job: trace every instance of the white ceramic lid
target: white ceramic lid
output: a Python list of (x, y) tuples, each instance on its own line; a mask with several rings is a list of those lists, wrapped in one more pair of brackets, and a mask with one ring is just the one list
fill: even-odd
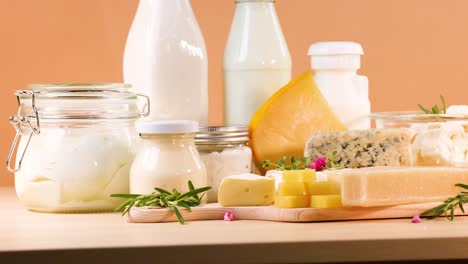
[(195, 133), (199, 131), (199, 124), (197, 121), (187, 120), (169, 120), (167, 121), (142, 121), (137, 124), (136, 127), (137, 132), (141, 134), (176, 134), (191, 133)]
[(359, 43), (347, 41), (342, 41), (338, 42), (319, 42), (311, 45), (308, 51), (308, 55), (317, 56), (340, 55), (363, 55), (364, 53), (362, 46)]

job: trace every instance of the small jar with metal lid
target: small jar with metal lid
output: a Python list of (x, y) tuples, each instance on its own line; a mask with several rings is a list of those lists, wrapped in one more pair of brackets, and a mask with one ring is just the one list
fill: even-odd
[(139, 134), (142, 142), (131, 168), (130, 175), (130, 192), (140, 194), (149, 194), (153, 192), (155, 187), (157, 187), (171, 191), (175, 189), (182, 193), (188, 192), (190, 190), (187, 182), (191, 181), (196, 188), (207, 187), (207, 177), (205, 167), (201, 159), (194, 142), (195, 135), (199, 128), (198, 122), (189, 120), (168, 120), (166, 121), (142, 121), (137, 124), (137, 131)]
[(204, 127), (200, 127), (200, 131), (196, 136), (195, 142), (207, 170), (208, 181), (208, 185), (212, 187), (208, 192), (208, 202), (217, 202), (218, 196), (218, 189), (221, 182), (225, 177), (235, 175), (246, 173), (250, 173), (252, 169), (252, 152), (248, 144), (249, 140), (248, 133), (248, 128), (245, 126), (208, 126)]
[[(109, 211), (115, 208), (123, 200), (109, 197), (114, 193), (128, 193), (130, 167), (134, 157), (134, 148), (137, 137), (135, 130), (134, 123), (139, 117), (149, 115), (149, 99), (145, 96), (129, 92), (130, 85), (122, 84), (42, 84), (40, 85), (30, 85), (30, 90), (16, 91), (19, 106), (18, 113), (10, 117), (10, 121), (16, 129), (17, 133), (12, 145), (7, 163), (8, 170), (15, 173), (15, 186), (17, 195), (24, 206), (31, 210), (46, 212), (86, 212)], [(144, 103), (139, 101), (140, 96), (145, 99)], [(16, 161), (12, 160), (16, 149)]]

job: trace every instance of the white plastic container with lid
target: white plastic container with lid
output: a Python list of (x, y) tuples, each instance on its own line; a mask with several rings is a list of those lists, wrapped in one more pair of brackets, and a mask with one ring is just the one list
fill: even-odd
[(218, 189), (221, 182), (225, 177), (252, 172), (252, 152), (248, 144), (249, 139), (248, 134), (248, 128), (245, 126), (206, 126), (200, 128), (199, 132), (196, 136), (195, 142), (207, 170), (208, 181), (208, 185), (212, 187), (208, 192), (208, 202), (218, 202)]
[[(16, 91), (19, 107), (17, 114), (10, 117), (10, 121), (17, 130), (17, 134), (12, 146), (7, 163), (8, 170), (15, 173), (15, 188), (19, 199), (24, 206), (31, 210), (45, 212), (91, 212), (112, 210), (121, 203), (122, 199), (109, 197), (115, 193), (128, 193), (130, 168), (134, 157), (136, 136), (134, 124), (139, 117), (148, 115), (149, 108), (143, 111), (137, 108), (138, 95), (129, 92), (130, 86), (125, 84), (41, 84), (30, 86), (30, 90)], [(11, 161), (17, 145), (16, 162)], [(149, 107), (149, 100), (145, 103)]]
[(368, 117), (371, 107), (369, 99), (368, 86), (368, 80), (366, 76), (357, 75), (357, 70), (361, 67), (360, 56), (364, 54), (363, 50), (360, 44), (353, 42), (320, 42), (310, 46), (308, 53), (311, 57), (311, 67), (314, 72), (314, 79), (319, 89), (334, 111), (348, 129), (365, 129), (370, 128), (370, 121)]
[(196, 133), (199, 129), (198, 122), (185, 120), (176, 120), (172, 121), (151, 121), (147, 122), (143, 121), (137, 124), (137, 131), (140, 135), (142, 142), (141, 147), (136, 156), (131, 168), (130, 175), (130, 193), (147, 194), (154, 192), (154, 187), (159, 187), (171, 191), (174, 187), (181, 193), (189, 191), (188, 184), (189, 179), (197, 189), (198, 188), (207, 186), (207, 179), (206, 170), (195, 145), (194, 140)]
[(171, 120), (182, 119), (195, 120), (203, 124), (208, 124), (208, 65), (207, 54), (204, 39), (194, 14), (189, 0), (140, 0), (139, 6), (128, 36), (125, 48), (123, 65), (124, 71), (124, 80), (134, 86), (137, 92), (143, 93), (151, 97), (152, 109), (150, 116), (143, 120)]
[(225, 125), (247, 125), (254, 114), (269, 97), (279, 89), (291, 80), (291, 58), (276, 12), (273, 0), (237, 0), (235, 14), (224, 54), (224, 77)]

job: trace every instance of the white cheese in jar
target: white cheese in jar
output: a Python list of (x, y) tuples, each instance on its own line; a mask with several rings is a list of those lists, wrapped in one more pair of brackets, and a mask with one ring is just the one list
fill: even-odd
[(225, 149), (219, 152), (201, 153), (201, 158), (205, 165), (207, 171), (208, 185), (212, 187), (208, 192), (208, 202), (217, 202), (218, 196), (218, 190), (221, 182), (225, 177), (246, 173), (250, 173), (252, 169), (252, 152), (250, 148), (242, 146)]
[[(108, 134), (93, 133), (93, 131), (80, 129), (79, 133), (73, 130), (59, 129), (42, 129), (41, 133), (33, 136), (24, 157), (21, 169), (15, 175), (15, 183), (17, 195), (23, 204), (33, 210), (52, 212), (70, 212), (110, 210), (118, 205), (122, 200), (109, 197), (114, 193), (129, 193), (129, 171), (133, 156), (129, 138)], [(22, 140), (19, 149), (23, 149), (27, 142)]]
[(207, 192), (208, 202), (214, 203), (218, 201), (218, 189), (223, 179), (229, 176), (243, 174), (252, 172), (252, 151), (248, 145), (249, 138), (247, 126), (202, 126), (196, 136), (195, 143), (207, 170), (207, 177), (208, 183), (212, 188)]

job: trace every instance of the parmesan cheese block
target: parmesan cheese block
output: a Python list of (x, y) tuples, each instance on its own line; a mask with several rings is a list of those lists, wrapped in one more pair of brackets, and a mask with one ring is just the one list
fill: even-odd
[(269, 205), (274, 202), (275, 192), (275, 181), (271, 178), (261, 176), (253, 174), (241, 174), (227, 177), (223, 179), (220, 185), (218, 193), (218, 202), (223, 206), (254, 206)]
[(356, 168), (378, 166), (405, 166), (412, 165), (411, 158), (411, 143), (413, 136), (412, 130), (402, 128), (400, 129), (380, 129), (358, 130), (318, 134), (311, 137), (306, 144), (305, 153), (306, 157), (328, 156), (336, 153), (334, 159), (337, 164), (347, 168)]
[(448, 198), (456, 195), (462, 190), (454, 185), (458, 183), (468, 183), (468, 168), (442, 167), (373, 167), (371, 168), (332, 170), (326, 171), (326, 174), (334, 176), (339, 175), (342, 177), (341, 195), (343, 206), (357, 206), (361, 207), (384, 206), (432, 202), (441, 202)]

